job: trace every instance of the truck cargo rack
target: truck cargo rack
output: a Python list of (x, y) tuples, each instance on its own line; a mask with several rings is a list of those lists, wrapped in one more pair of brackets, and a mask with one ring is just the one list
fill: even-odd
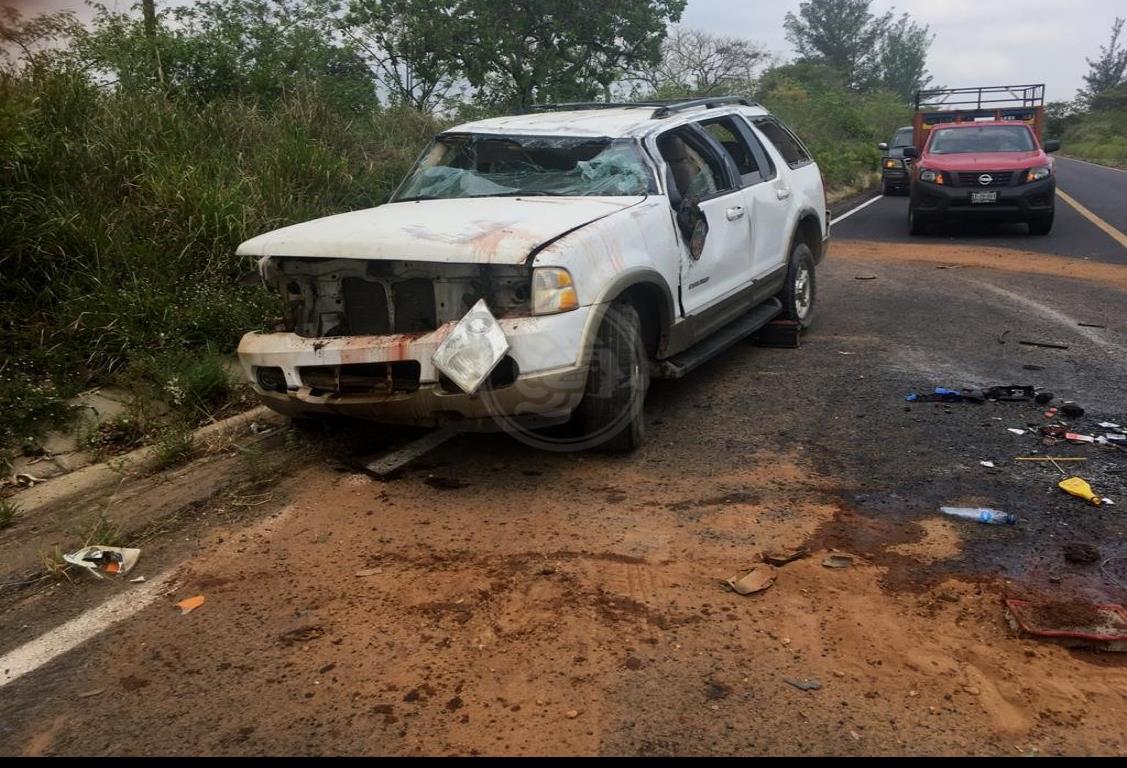
[(982, 121), (1020, 122), (1029, 124), (1040, 141), (1043, 134), (1044, 114), (1045, 84), (1028, 84), (946, 89), (921, 90), (917, 92), (915, 100), (916, 114), (913, 122), (915, 146), (922, 148), (932, 127), (949, 124)]

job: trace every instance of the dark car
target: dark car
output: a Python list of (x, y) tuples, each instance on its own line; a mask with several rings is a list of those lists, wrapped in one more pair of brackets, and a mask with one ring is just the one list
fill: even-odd
[(887, 195), (907, 193), (910, 185), (910, 177), (909, 168), (911, 160), (904, 157), (904, 149), (913, 145), (913, 128), (909, 126), (898, 130), (890, 143), (881, 143), (877, 148), (886, 153), (882, 160), (881, 178), (882, 182), (882, 194)]
[(1046, 141), (1043, 146), (1029, 124), (1013, 121), (976, 121), (938, 126), (932, 129), (922, 152), (911, 147), (906, 154), (913, 159), (909, 225), (911, 235), (921, 234), (927, 224), (944, 220), (985, 219), (1027, 223), (1031, 234), (1047, 236), (1053, 227), (1056, 183), (1053, 160), (1048, 155), (1061, 147), (1059, 141)]

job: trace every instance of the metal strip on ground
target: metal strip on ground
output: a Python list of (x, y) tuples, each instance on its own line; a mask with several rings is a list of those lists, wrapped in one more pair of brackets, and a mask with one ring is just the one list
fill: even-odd
[(851, 216), (872, 205), (884, 198), (884, 195), (878, 195), (878, 196), (866, 202), (839, 216), (832, 219), (831, 226), (839, 223), (845, 220)]
[(366, 471), (379, 478), (383, 478), (391, 474), (445, 443), (457, 434), (454, 430), (440, 429), (423, 436), (391, 453), (374, 458), (361, 459), (359, 463)]
[(1127, 250), (1127, 235), (1102, 219), (1076, 200), (1058, 188), (1056, 191), (1058, 196), (1084, 217), (1115, 240)]

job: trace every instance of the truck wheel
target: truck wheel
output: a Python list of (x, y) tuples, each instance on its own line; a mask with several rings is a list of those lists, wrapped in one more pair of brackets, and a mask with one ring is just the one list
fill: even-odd
[(912, 206), (909, 206), (908, 220), (909, 226), (909, 234), (912, 236), (919, 236), (925, 233), (926, 222), (919, 217)]
[(644, 439), (644, 402), (649, 384), (649, 362), (642, 335), (640, 319), (634, 306), (617, 302), (609, 307), (599, 328), (588, 372), (584, 396), (576, 412), (578, 425), (583, 431), (583, 436), (593, 446), (608, 452), (626, 453), (639, 448)]
[(1037, 236), (1044, 236), (1049, 234), (1053, 228), (1054, 220), (1054, 213), (1051, 213), (1031, 219), (1028, 223), (1030, 234)]
[(799, 242), (795, 244), (791, 254), (784, 290), (779, 297), (783, 305), (785, 318), (798, 322), (802, 330), (809, 328), (813, 322), (816, 299), (816, 282), (814, 258), (810, 248), (804, 243)]

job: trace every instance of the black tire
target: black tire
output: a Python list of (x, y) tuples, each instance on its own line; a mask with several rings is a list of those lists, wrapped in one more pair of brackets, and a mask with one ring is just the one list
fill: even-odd
[(892, 196), (895, 190), (891, 185), (886, 182), (882, 182), (882, 196)]
[(908, 222), (909, 234), (912, 236), (919, 236), (925, 234), (926, 223), (921, 217), (916, 214), (914, 207), (909, 204)]
[(644, 403), (649, 384), (649, 364), (638, 313), (631, 304), (617, 303), (610, 306), (599, 328), (589, 368), (584, 396), (576, 412), (578, 426), (592, 446), (607, 452), (624, 453), (637, 449), (644, 441)]
[(1029, 230), (1030, 234), (1036, 236), (1044, 236), (1049, 234), (1053, 228), (1055, 212), (1050, 212), (1049, 214), (1037, 217), (1028, 221)]
[(802, 330), (808, 329), (813, 324), (816, 302), (816, 278), (814, 258), (810, 248), (804, 243), (800, 242), (795, 244), (790, 257), (784, 288), (778, 298), (782, 301), (785, 318), (798, 322)]

